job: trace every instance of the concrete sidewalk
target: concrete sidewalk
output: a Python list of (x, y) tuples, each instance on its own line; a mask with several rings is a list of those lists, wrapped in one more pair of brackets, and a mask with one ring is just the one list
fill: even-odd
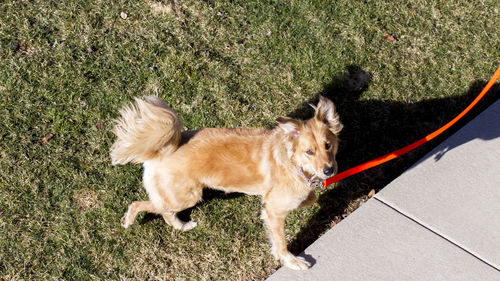
[(293, 271), (283, 267), (267, 279), (271, 281), (284, 280), (489, 280), (500, 280), (500, 99), (418, 162), (357, 210), (311, 245), (301, 255), (315, 264), (308, 271)]

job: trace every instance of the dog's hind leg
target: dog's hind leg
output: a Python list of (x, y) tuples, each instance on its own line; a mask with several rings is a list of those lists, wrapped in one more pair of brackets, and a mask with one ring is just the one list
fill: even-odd
[(170, 225), (175, 229), (179, 230), (186, 231), (190, 230), (197, 226), (197, 222), (193, 221), (185, 222), (179, 219), (177, 216), (175, 212), (165, 211), (167, 212), (162, 212), (162, 215), (166, 223)]
[(188, 192), (183, 191), (181, 192), (172, 192), (168, 193), (168, 198), (164, 198), (164, 209), (160, 212), (164, 219), (166, 223), (170, 225), (175, 229), (184, 231), (188, 231), (197, 226), (197, 224), (195, 221), (191, 221), (185, 222), (179, 219), (176, 214), (181, 211), (189, 208), (194, 206), (197, 202), (201, 200), (202, 192), (202, 188), (195, 186), (191, 188), (187, 188)]
[(151, 201), (135, 201), (129, 205), (128, 211), (125, 213), (121, 220), (121, 224), (124, 228), (128, 228), (134, 222), (136, 217), (138, 213), (144, 211), (152, 213), (157, 213), (156, 209)]

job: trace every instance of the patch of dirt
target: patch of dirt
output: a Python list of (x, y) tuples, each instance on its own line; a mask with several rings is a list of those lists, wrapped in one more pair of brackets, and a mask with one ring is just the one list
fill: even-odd
[(171, 2), (165, 4), (160, 2), (151, 2), (149, 5), (151, 9), (151, 13), (156, 16), (156, 15), (171, 14), (173, 13), (173, 6)]
[(96, 206), (98, 199), (99, 193), (93, 190), (85, 189), (81, 189), (83, 190), (78, 190), (74, 192), (73, 197), (73, 202), (79, 209), (86, 210), (90, 209)]

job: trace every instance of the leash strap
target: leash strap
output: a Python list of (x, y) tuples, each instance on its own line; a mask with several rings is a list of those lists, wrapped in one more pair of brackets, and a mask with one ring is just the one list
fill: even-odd
[(470, 105), (466, 108), (457, 116), (449, 122), (437, 130), (423, 138), (411, 144), (393, 152), (367, 162), (349, 169), (327, 179), (322, 182), (324, 188), (336, 182), (358, 173), (392, 160), (411, 151), (436, 137), (445, 131), (457, 122), (475, 106), (489, 90), (498, 79), (500, 76), (500, 67), (498, 67), (490, 80), (476, 98), (472, 101)]

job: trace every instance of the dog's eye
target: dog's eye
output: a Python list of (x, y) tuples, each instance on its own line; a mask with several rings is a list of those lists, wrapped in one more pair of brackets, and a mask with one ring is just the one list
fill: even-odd
[(311, 156), (314, 155), (313, 151), (309, 149), (309, 150), (306, 151), (306, 154)]
[(325, 145), (325, 149), (328, 150), (332, 147), (331, 146), (330, 143), (326, 142)]

